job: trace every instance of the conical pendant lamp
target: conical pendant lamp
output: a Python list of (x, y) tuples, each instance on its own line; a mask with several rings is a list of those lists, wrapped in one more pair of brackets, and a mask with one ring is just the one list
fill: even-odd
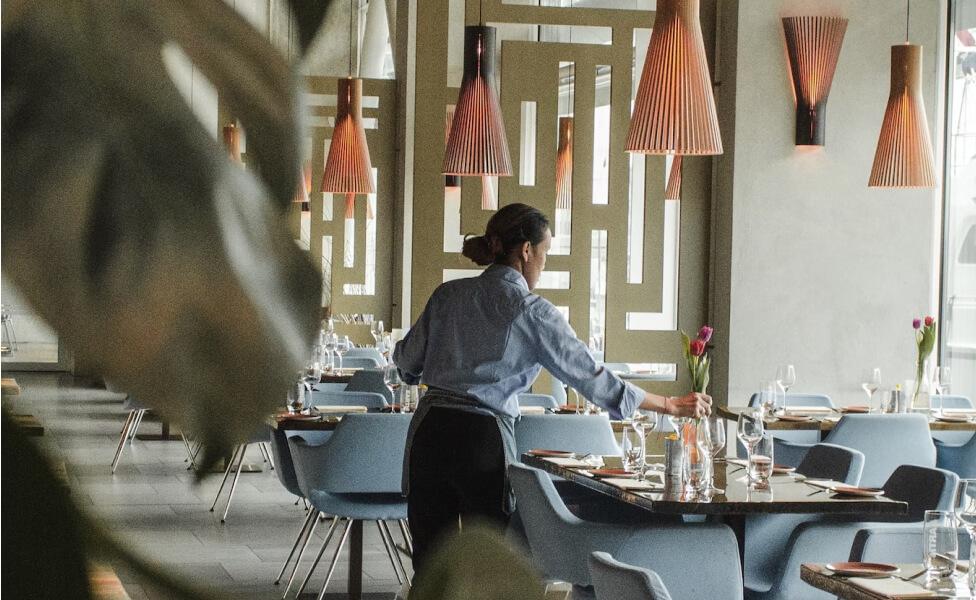
[(223, 127), (223, 138), (224, 144), (232, 160), (237, 163), (243, 164), (240, 148), (240, 132), (235, 123), (229, 123)]
[(353, 194), (369, 194), (375, 191), (372, 179), (372, 167), (361, 115), (362, 97), (362, 79), (349, 77), (338, 80), (338, 95), (337, 114), (321, 187), (322, 192)]
[(481, 204), (482, 210), (498, 210), (498, 199), (496, 187), (496, 180), (491, 176), (481, 176), (482, 185)]
[(300, 180), (297, 187), (295, 197), (292, 203), (300, 203), (302, 212), (310, 212), (311, 176), (311, 168), (309, 163), (305, 161), (300, 173)]
[(934, 187), (936, 182), (933, 151), (931, 146), (924, 103), (920, 90), (922, 46), (907, 44), (891, 46), (891, 70), (890, 91), (868, 184), (869, 187), (910, 188)]
[(573, 158), (573, 137), (574, 117), (559, 117), (559, 131), (555, 171), (556, 177), (556, 209), (571, 209), (572, 200)]
[(654, 24), (638, 88), (625, 147), (628, 152), (652, 154), (713, 155), (723, 153), (722, 144), (699, 18), (699, 0), (658, 0)]
[(841, 49), (848, 21), (838, 17), (812, 16), (798, 16), (782, 18), (796, 106), (795, 144), (824, 146), (825, 137), (825, 110), (828, 96)]
[(681, 191), (682, 169), (682, 155), (677, 155), (673, 157), (666, 185), (664, 200), (680, 200)]
[(442, 171), (446, 175), (511, 176), (511, 164), (502, 117), (494, 84), (494, 48), (496, 28), (487, 26), (465, 26), (464, 51), (464, 69), (461, 87), (447, 143)]

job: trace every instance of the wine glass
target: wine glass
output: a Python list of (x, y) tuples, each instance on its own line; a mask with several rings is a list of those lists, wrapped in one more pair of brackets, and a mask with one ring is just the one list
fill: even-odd
[(630, 422), (626, 422), (621, 437), (625, 471), (636, 472), (639, 466), (641, 448), (638, 440), (634, 437), (637, 433), (633, 429)]
[[(942, 396), (949, 394), (951, 383), (951, 368), (944, 366), (937, 366), (934, 370), (933, 374), (932, 389), (933, 393), (930, 399), (930, 406), (935, 416), (941, 416), (943, 407)], [(938, 401), (938, 410), (936, 410), (936, 401)]]
[(785, 394), (788, 394), (789, 390), (796, 382), (796, 375), (794, 365), (790, 364), (786, 365), (783, 365), (777, 368), (776, 379), (777, 383), (783, 388)]
[(747, 449), (747, 458), (751, 458), (755, 446), (762, 438), (764, 431), (761, 409), (751, 407), (743, 410), (739, 413), (737, 424), (737, 437)]
[(321, 378), (323, 370), (322, 357), (320, 350), (317, 346), (312, 351), (310, 358), (304, 364), (302, 377), (306, 387), (310, 392), (314, 385), (321, 382)]
[(337, 340), (336, 348), (336, 352), (339, 358), (338, 364), (338, 368), (341, 370), (343, 367), (343, 357), (353, 346), (348, 336), (344, 336)]
[(652, 413), (644, 412), (638, 409), (632, 416), (631, 425), (635, 432), (637, 433), (640, 446), (640, 453), (638, 461), (637, 480), (646, 480), (647, 461), (646, 446), (646, 435), (657, 427), (657, 417)]
[(335, 361), (334, 361), (338, 340), (337, 336), (334, 331), (330, 332), (327, 330), (323, 347), (329, 359), (328, 370), (333, 370), (335, 366)]
[(709, 473), (709, 489), (712, 491), (720, 491), (714, 484), (714, 476), (715, 468), (714, 466), (726, 444), (726, 424), (724, 419), (716, 414), (712, 414), (702, 422), (702, 426), (706, 427), (708, 435), (708, 450), (712, 458), (711, 465), (712, 463), (711, 473)]
[(869, 410), (873, 411), (874, 407), (873, 397), (881, 385), (881, 369), (875, 366), (869, 373), (865, 373), (861, 386), (867, 395)]
[(376, 320), (371, 323), (371, 333), (376, 343), (377, 347), (381, 344), (384, 334), (384, 324), (382, 320)]
[(777, 410), (782, 408), (782, 399), (780, 392), (779, 383), (772, 381), (764, 381), (760, 383), (759, 399), (758, 405), (762, 409), (764, 417), (773, 417), (777, 414)]

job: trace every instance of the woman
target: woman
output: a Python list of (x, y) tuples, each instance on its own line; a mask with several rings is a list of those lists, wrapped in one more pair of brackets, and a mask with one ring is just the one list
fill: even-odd
[(412, 421), (405, 460), (404, 491), (407, 495), (415, 572), (421, 573), (438, 537), (458, 528), (459, 518), (477, 517), (504, 526), (513, 507), (507, 484), (506, 467), (515, 457), (514, 424), (519, 415), (517, 395), (528, 390), (543, 367), (618, 419), (630, 416), (637, 408), (681, 416), (701, 417), (710, 413), (710, 397), (694, 393), (679, 398), (654, 395), (625, 382), (598, 364), (558, 310), (550, 302), (532, 293), (544, 268), (552, 237), (547, 218), (540, 211), (524, 204), (510, 204), (498, 211), (488, 222), (485, 235), (465, 239), (462, 253), (478, 265), (491, 265), (478, 277), (447, 282), (435, 290), (419, 319), (395, 349), (394, 360), (407, 384), (426, 383), (429, 387)]

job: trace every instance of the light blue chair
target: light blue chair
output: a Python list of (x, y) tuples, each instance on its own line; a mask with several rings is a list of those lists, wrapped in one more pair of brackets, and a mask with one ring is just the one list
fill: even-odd
[[(945, 410), (958, 409), (972, 409), (974, 405), (971, 399), (965, 396), (957, 395), (935, 395), (930, 401), (933, 407), (940, 407)], [(934, 440), (942, 442), (947, 445), (954, 446), (962, 445), (968, 442), (976, 435), (972, 432), (960, 431), (932, 431), (931, 434)]]
[(937, 466), (955, 473), (961, 478), (969, 479), (976, 478), (976, 434), (969, 441), (961, 445), (949, 445), (936, 440), (935, 443), (937, 451)]
[(348, 350), (344, 357), (344, 367), (345, 365), (345, 360), (351, 358), (368, 358), (372, 360), (379, 366), (386, 364), (386, 360), (382, 353), (375, 347), (356, 347)]
[(551, 376), (550, 381), (550, 394), (555, 400), (559, 406), (567, 405), (567, 391), (564, 383), (554, 376)]
[(340, 392), (314, 391), (310, 392), (310, 404), (313, 406), (365, 406), (368, 411), (376, 412), (388, 406), (386, 398), (382, 394), (371, 392), (356, 392), (344, 390)]
[(523, 415), (516, 422), (514, 430), (518, 457), (531, 449), (541, 449), (562, 450), (586, 454), (613, 455), (621, 455), (621, 450), (616, 440), (608, 418), (604, 415), (574, 415)]
[[(811, 519), (810, 515), (798, 514), (778, 514), (774, 515), (751, 515), (746, 517), (745, 563), (744, 578), (747, 586), (756, 589), (767, 590), (772, 587), (777, 567), (786, 551), (791, 534), (796, 527)], [(864, 455), (860, 452), (849, 448), (824, 443), (811, 446), (796, 472), (812, 479), (827, 479), (854, 485), (858, 484), (864, 464)]]
[[(592, 552), (608, 552), (622, 562), (655, 570), (675, 598), (708, 598), (712, 600), (740, 600), (743, 596), (736, 540), (730, 528), (724, 525), (707, 523), (693, 524), (622, 525), (590, 522), (579, 519), (567, 509), (549, 477), (540, 470), (516, 463), (509, 466), (509, 474), (519, 510), (523, 516), (529, 546), (534, 560), (547, 580), (568, 582), (574, 584), (574, 594), (587, 595), (592, 582), (588, 566)], [(691, 565), (704, 566), (694, 569), (692, 577)]]
[(364, 356), (351, 356), (347, 353), (342, 359), (341, 364), (343, 369), (375, 369), (383, 366), (384, 361), (378, 360), (374, 357)]
[(344, 391), (351, 392), (368, 392), (380, 394), (385, 398), (388, 404), (394, 404), (395, 400), (392, 392), (385, 382), (384, 377), (383, 369), (365, 369), (354, 373)]
[(397, 579), (402, 584), (407, 575), (386, 520), (398, 521), (407, 548), (411, 546), (404, 521), (407, 517), (407, 502), (401, 491), (402, 467), (410, 414), (349, 414), (344, 417), (331, 436), (318, 446), (311, 446), (299, 438), (290, 438), (289, 443), (298, 472), (314, 473), (308, 482), (313, 485), (309, 498), (316, 511), (333, 516), (332, 523), (312, 566), (305, 577), (297, 593), (300, 597), (333, 537), (342, 529), (340, 537), (318, 598), (324, 597), (352, 525), (356, 521), (375, 521)]
[[(793, 467), (797, 467), (810, 447), (820, 441), (820, 431), (775, 431), (774, 436), (774, 455), (777, 464)], [(810, 406), (834, 408), (834, 404), (829, 396), (821, 394), (786, 394), (786, 406)], [(759, 393), (754, 393), (750, 398), (748, 406), (753, 407), (758, 407), (761, 401)], [(736, 454), (740, 458), (746, 458), (746, 448), (737, 440)]]
[[(859, 450), (864, 454), (865, 460), (860, 485), (868, 487), (881, 487), (897, 468), (902, 465), (936, 466), (936, 451), (930, 434), (927, 416), (919, 414), (854, 414), (843, 416), (825, 438), (825, 442)], [(778, 453), (775, 461), (780, 462)]]
[(535, 407), (541, 407), (555, 411), (559, 408), (559, 405), (552, 396), (546, 394), (524, 393), (518, 395), (518, 403), (520, 407), (526, 407), (530, 406)]
[(648, 569), (625, 564), (615, 560), (612, 556), (604, 552), (595, 552), (590, 555), (589, 564), (590, 575), (597, 600), (671, 600), (671, 596), (657, 573)]
[[(874, 522), (855, 522), (840, 516), (829, 517), (810, 515), (794, 529), (768, 577), (769, 586), (762, 585), (753, 578), (746, 578), (746, 598), (752, 600), (826, 600), (835, 596), (816, 589), (800, 580), (801, 563), (828, 563), (850, 555), (855, 536), (861, 529), (876, 526)], [(908, 503), (908, 515), (889, 517), (888, 522), (910, 523), (920, 521), (926, 510), (950, 509), (958, 478), (955, 474), (939, 469), (905, 465), (896, 469), (884, 486), (885, 496)], [(747, 545), (750, 533), (747, 525)], [(746, 560), (750, 558), (747, 549)]]
[(344, 383), (328, 382), (321, 382), (313, 385), (314, 391), (333, 392), (345, 391), (348, 384)]
[[(920, 524), (910, 525), (878, 524), (860, 530), (856, 533), (852, 546), (849, 560), (858, 562), (891, 563), (911, 564), (920, 562), (919, 558), (923, 547), (922, 528)], [(958, 559), (967, 560), (970, 555), (971, 537), (964, 528), (958, 528)]]

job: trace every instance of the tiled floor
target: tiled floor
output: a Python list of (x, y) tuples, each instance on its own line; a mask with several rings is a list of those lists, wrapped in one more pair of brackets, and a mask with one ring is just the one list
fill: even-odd
[[(15, 376), (23, 392), (8, 405), (16, 411), (35, 414), (45, 426), (45, 436), (36, 439), (53, 458), (64, 461), (74, 500), (95, 513), (137, 552), (190, 582), (239, 600), (280, 598), (282, 588), (272, 583), (303, 521), (304, 511), (279, 483), (273, 471), (242, 474), (226, 524), (220, 524), (220, 513), (208, 512), (221, 477), (213, 474), (198, 485), (184, 463), (185, 451), (182, 442), (138, 441), (127, 447), (114, 476), (109, 469), (126, 412), (122, 408), (122, 397), (103, 390), (80, 386), (69, 376), (4, 372), (4, 376)], [(367, 524), (364, 549), (364, 588), (371, 598), (394, 598), (399, 587), (375, 527)], [(126, 565), (116, 564), (117, 572), (133, 600), (166, 597), (141, 581)], [(348, 570), (343, 556), (330, 586), (329, 598), (344, 597)], [(159, 433), (159, 424), (146, 419), (140, 430), (146, 433)], [(310, 586), (317, 593), (325, 573), (320, 567)], [(256, 448), (247, 458), (255, 464), (263, 461)], [(299, 572), (303, 575), (311, 560), (308, 556)], [(319, 526), (317, 536), (325, 535), (326, 527)]]

